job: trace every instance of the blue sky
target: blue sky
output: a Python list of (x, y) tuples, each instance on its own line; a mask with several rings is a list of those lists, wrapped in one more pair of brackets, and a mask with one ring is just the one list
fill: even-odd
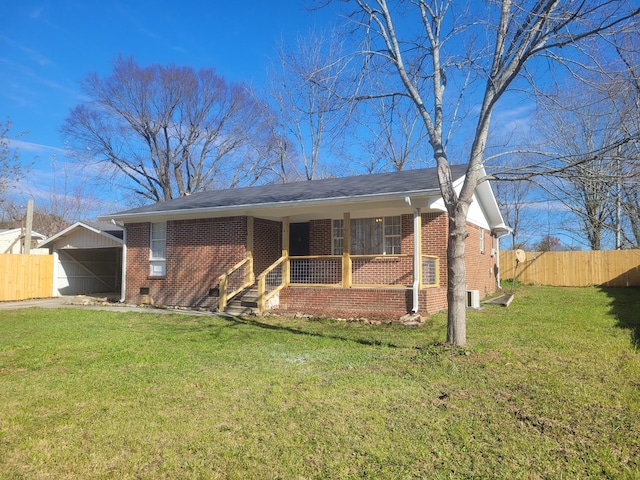
[[(10, 118), (13, 123), (11, 133), (30, 132), (15, 143), (26, 163), (35, 159), (33, 172), (21, 185), (33, 197), (44, 196), (51, 185), (54, 156), (58, 171), (65, 164), (64, 141), (59, 130), (70, 109), (84, 100), (78, 84), (91, 71), (105, 76), (111, 72), (112, 61), (117, 55), (132, 56), (141, 66), (155, 63), (185, 65), (198, 69), (212, 67), (228, 80), (249, 82), (258, 86), (264, 81), (266, 67), (279, 39), (291, 39), (296, 33), (327, 25), (338, 18), (336, 13), (328, 9), (314, 12), (307, 11), (307, 0), (232, 1), (127, 1), (61, 0), (39, 2), (24, 0), (4, 2), (0, 19), (0, 122)], [(72, 169), (70, 174), (78, 176), (83, 174)]]
[[(34, 161), (32, 173), (21, 182), (22, 198), (33, 197), (37, 205), (51, 201), (54, 182), (56, 191), (61, 192), (68, 181), (67, 189), (89, 185), (87, 178), (99, 175), (95, 170), (81, 171), (66, 159), (64, 141), (59, 130), (70, 110), (84, 100), (79, 85), (90, 71), (105, 76), (112, 72), (112, 61), (117, 55), (132, 56), (141, 66), (155, 63), (185, 65), (197, 68), (213, 67), (228, 80), (249, 82), (258, 87), (265, 81), (266, 68), (279, 39), (289, 40), (313, 27), (327, 27), (341, 20), (336, 10), (331, 8), (311, 12), (307, 8), (311, 0), (231, 1), (198, 2), (191, 0), (179, 2), (141, 0), (137, 1), (52, 0), (39, 2), (24, 0), (5, 2), (0, 15), (0, 122), (10, 118), (14, 125), (10, 133), (30, 132), (15, 143), (25, 163)], [(509, 131), (518, 126), (526, 128), (532, 111), (532, 104), (518, 102), (498, 111), (494, 121)], [(86, 218), (121, 209), (127, 205), (111, 203), (118, 189), (113, 189), (106, 196), (95, 191), (84, 192), (106, 200), (95, 204), (86, 203)]]

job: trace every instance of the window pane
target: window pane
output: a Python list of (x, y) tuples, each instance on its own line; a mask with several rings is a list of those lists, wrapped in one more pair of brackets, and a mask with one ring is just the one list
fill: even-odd
[(152, 223), (151, 228), (151, 235), (152, 239), (165, 239), (166, 237), (166, 225), (165, 221), (160, 223)]
[(166, 256), (166, 225), (165, 221), (160, 223), (151, 223), (151, 236), (150, 243), (151, 255), (151, 259), (164, 259)]

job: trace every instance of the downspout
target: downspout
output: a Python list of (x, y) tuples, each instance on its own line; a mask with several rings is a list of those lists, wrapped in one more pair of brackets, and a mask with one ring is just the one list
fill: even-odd
[(501, 278), (500, 255), (500, 239), (504, 238), (512, 233), (511, 231), (506, 231), (501, 235), (496, 237), (496, 256), (497, 274), (496, 276), (497, 288), (501, 290), (502, 289), (501, 284)]
[[(123, 230), (123, 244), (121, 266), (121, 296), (119, 300), (120, 303), (124, 303), (126, 294), (126, 276), (127, 254), (127, 232), (123, 224)], [(118, 225), (113, 218), (111, 222), (115, 225)]]
[(411, 313), (416, 314), (419, 310), (419, 285), (420, 281), (419, 276), (421, 257), (421, 252), (419, 248), (419, 243), (416, 239), (416, 235), (422, 235), (419, 230), (420, 210), (412, 205), (410, 197), (405, 197), (405, 202), (413, 209), (414, 215), (413, 229), (414, 233), (414, 263), (413, 267), (414, 279), (412, 287), (412, 308)]

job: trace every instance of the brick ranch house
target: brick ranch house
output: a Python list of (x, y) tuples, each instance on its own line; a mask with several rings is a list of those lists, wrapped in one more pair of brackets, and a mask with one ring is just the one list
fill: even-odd
[[(222, 311), (250, 306), (262, 312), (269, 309), (328, 315), (401, 315), (411, 312), (430, 314), (446, 308), (447, 264), (446, 257), (448, 218), (439, 190), (435, 168), (204, 192), (101, 217), (122, 224), (126, 230), (123, 259), (122, 302), (173, 306), (199, 307)], [(467, 289), (479, 291), (480, 298), (497, 289), (499, 234), (507, 230), (488, 181), (478, 186), (468, 219), (467, 258)], [(451, 168), (458, 189), (464, 178), (466, 165), (458, 165)]]

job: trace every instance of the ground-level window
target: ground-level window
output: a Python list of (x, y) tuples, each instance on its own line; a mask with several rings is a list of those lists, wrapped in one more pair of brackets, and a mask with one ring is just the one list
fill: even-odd
[(151, 223), (150, 244), (150, 276), (164, 276), (166, 272), (166, 222)]
[[(366, 255), (397, 254), (401, 253), (401, 225), (400, 216), (390, 216), (388, 217), (379, 217), (355, 219), (351, 219), (351, 254), (356, 255)], [(333, 220), (333, 255), (341, 255), (343, 252), (344, 238), (344, 224), (343, 220)]]

